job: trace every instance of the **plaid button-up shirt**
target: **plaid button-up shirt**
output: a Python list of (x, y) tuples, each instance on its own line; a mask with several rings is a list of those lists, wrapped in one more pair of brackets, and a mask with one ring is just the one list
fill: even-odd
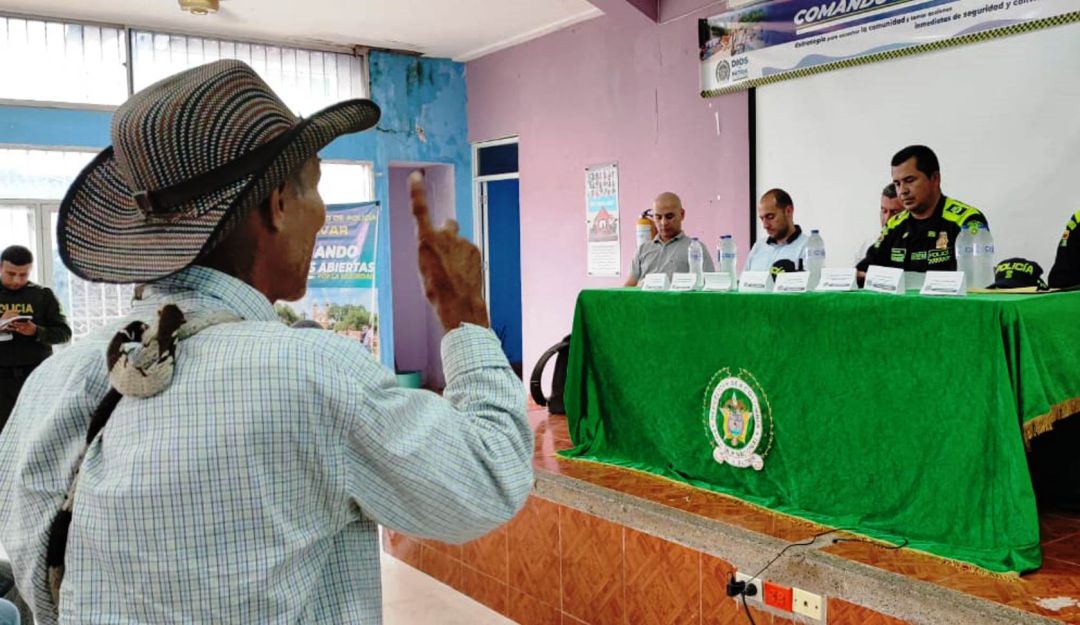
[(526, 419), (523, 385), (509, 367), (496, 337), (488, 330), (468, 325), (446, 334), (442, 347), (447, 386), (443, 397), (427, 391), (401, 389), (360, 344), (326, 331), (290, 329), (280, 322), (267, 299), (245, 283), (210, 269), (193, 267), (150, 286), (130, 317), (151, 321), (160, 306), (171, 301), (185, 311), (229, 311), (245, 320), (213, 326), (180, 343), (172, 385), (160, 395), (144, 399), (123, 399), (85, 457), (75, 500), (59, 612), (49, 597), (45, 580), (45, 550), (49, 526), (63, 500), (94, 409), (108, 389), (103, 352), (116, 327), (87, 339), (49, 359), (30, 377), (0, 441), (0, 541), (12, 560), (20, 591), (31, 603), (39, 623), (177, 624), (210, 623), (381, 623), (378, 524), (419, 536), (459, 543), (480, 536), (514, 516), (532, 486), (532, 435)]

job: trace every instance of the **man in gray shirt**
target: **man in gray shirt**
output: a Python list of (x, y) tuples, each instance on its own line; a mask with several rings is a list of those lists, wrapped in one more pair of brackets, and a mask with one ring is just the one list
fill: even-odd
[[(633, 260), (629, 277), (625, 286), (634, 287), (646, 275), (652, 273), (666, 273), (670, 279), (671, 273), (682, 273), (689, 272), (688, 249), (692, 239), (683, 232), (682, 227), (685, 212), (680, 199), (675, 193), (665, 192), (657, 196), (653, 203), (653, 216), (658, 232), (657, 236), (651, 241), (640, 246)], [(705, 272), (715, 271), (707, 245), (703, 244), (703, 268)]]

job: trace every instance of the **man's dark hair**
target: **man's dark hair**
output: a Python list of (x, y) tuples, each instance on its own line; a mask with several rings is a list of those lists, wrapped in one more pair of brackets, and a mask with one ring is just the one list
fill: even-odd
[(3, 250), (0, 254), (0, 262), (6, 261), (16, 266), (21, 266), (33, 263), (33, 254), (28, 248), (18, 245), (12, 245)]
[(793, 206), (793, 201), (790, 195), (782, 189), (778, 188), (767, 190), (762, 196), (762, 201), (768, 198), (772, 197), (778, 207), (784, 209)]
[(898, 197), (895, 185), (890, 183), (885, 186), (882, 191), (882, 195), (890, 199), (895, 199)]
[(916, 169), (929, 177), (940, 171), (939, 161), (933, 150), (926, 146), (920, 145), (912, 145), (902, 149), (893, 156), (891, 164), (894, 168), (914, 157), (916, 160)]

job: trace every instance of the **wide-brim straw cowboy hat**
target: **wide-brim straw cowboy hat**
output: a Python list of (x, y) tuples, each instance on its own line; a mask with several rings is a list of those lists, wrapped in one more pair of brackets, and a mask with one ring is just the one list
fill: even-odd
[(66, 266), (82, 279), (111, 283), (143, 283), (162, 278), (188, 267), (219, 244), (245, 215), (337, 136), (369, 129), (379, 121), (379, 106), (367, 99), (346, 100), (300, 120), (250, 67), (237, 60), (222, 60), (175, 74), (135, 94), (115, 112), (111, 130), (112, 145), (97, 156), (77, 177), (61, 203), (58, 230), (59, 251)]

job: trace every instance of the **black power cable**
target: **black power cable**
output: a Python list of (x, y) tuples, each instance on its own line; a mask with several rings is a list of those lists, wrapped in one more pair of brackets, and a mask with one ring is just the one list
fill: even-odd
[(752, 616), (752, 614), (749, 610), (746, 599), (746, 594), (742, 592), (741, 596), (742, 602), (750, 625), (756, 625), (756, 624)]
[[(755, 595), (758, 589), (749, 581), (744, 582), (736, 581), (734, 574), (728, 583), (727, 591), (728, 596), (741, 598), (750, 625), (756, 625), (746, 601), (746, 597)], [(788, 544), (759, 571), (749, 579), (754, 580), (760, 580), (761, 575), (786, 552), (792, 547), (813, 545), (819, 537), (842, 531), (855, 531), (855, 528), (834, 528), (815, 534), (806, 541)], [(832, 542), (836, 544), (843, 542), (868, 542), (872, 544), (879, 544), (875, 542), (860, 538), (834, 538)], [(910, 543), (905, 537), (899, 545), (881, 546), (887, 550), (899, 550)]]

